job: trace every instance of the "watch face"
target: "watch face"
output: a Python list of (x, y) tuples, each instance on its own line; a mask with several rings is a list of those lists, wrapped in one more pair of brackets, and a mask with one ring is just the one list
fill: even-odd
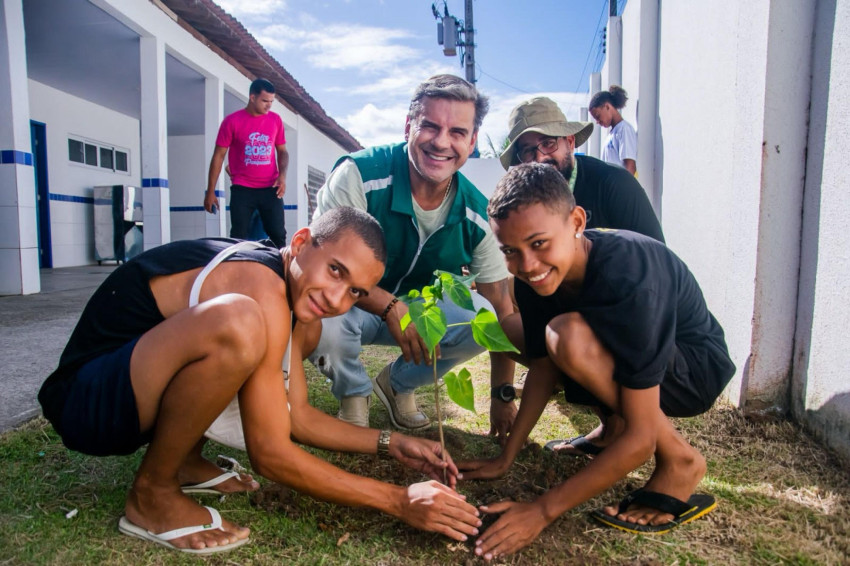
[(502, 401), (508, 402), (513, 401), (516, 397), (516, 390), (512, 385), (508, 384), (503, 384), (499, 389), (499, 396)]

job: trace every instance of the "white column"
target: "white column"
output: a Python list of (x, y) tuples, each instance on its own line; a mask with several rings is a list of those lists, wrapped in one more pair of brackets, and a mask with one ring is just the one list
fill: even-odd
[[(205, 171), (208, 171), (208, 167), (214, 151), (219, 126), (223, 118), (224, 109), (223, 84), (219, 78), (214, 76), (206, 76), (205, 83), (204, 152), (205, 160)], [(204, 212), (205, 220), (205, 236), (211, 237), (227, 236), (227, 203), (224, 182), (225, 174), (223, 170), (219, 176), (215, 190), (219, 200), (220, 207), (218, 213), (214, 215)], [(202, 185), (206, 189), (206, 176)], [(203, 200), (203, 194), (198, 197)]]
[[(602, 133), (600, 128), (598, 125), (594, 125), (594, 129), (587, 144), (587, 154), (598, 159), (601, 153), (601, 137)], [(590, 74), (590, 94), (591, 98), (596, 93), (601, 91), (601, 73), (597, 72)]]
[(147, 249), (170, 242), (170, 195), (168, 187), (166, 91), (165, 46), (161, 39), (154, 37), (140, 37), (141, 117), (141, 139), (142, 181), (144, 232), (144, 247)]
[(659, 109), (658, 98), (659, 71), (658, 67), (659, 39), (659, 0), (641, 0), (640, 11), (639, 83), (638, 93), (637, 118), (638, 142), (636, 166), (640, 183), (646, 191), (658, 218), (662, 219), (660, 179), (656, 180), (656, 169), (658, 118)]
[(22, 0), (0, 0), (0, 295), (34, 294), (40, 291), (40, 280), (37, 235), (37, 216), (33, 162), (29, 121), (28, 86)]
[[(606, 87), (613, 84), (622, 85), (622, 58), (623, 28), (621, 16), (613, 16), (608, 18), (607, 43), (608, 84)], [(643, 6), (643, 2), (641, 2), (641, 10)]]
[[(583, 122), (587, 122), (589, 117), (588, 108), (586, 107), (580, 107), (580, 120)], [(579, 147), (576, 147), (575, 150), (576, 152), (586, 154), (589, 146), (587, 141)]]

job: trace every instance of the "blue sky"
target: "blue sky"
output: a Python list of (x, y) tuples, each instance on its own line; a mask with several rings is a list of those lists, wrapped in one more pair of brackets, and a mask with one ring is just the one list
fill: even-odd
[[(459, 57), (446, 57), (437, 43), (437, 23), (431, 11), (432, 0), (215, 0), (241, 22), (280, 63), (299, 81), (333, 118), (365, 145), (401, 141), (408, 102), (416, 85), (433, 74), (446, 72), (464, 76)], [(587, 104), (588, 74), (600, 58), (601, 33), (607, 21), (608, 0), (474, 0), (474, 11), (476, 76), (478, 88), (491, 98), (491, 110), (482, 127), (479, 144), (484, 152), (488, 134), (495, 145), (506, 136), (509, 111), (521, 101), (541, 93), (554, 98), (571, 119), (578, 119), (580, 106)], [(464, 19), (464, 0), (447, 0), (449, 14)], [(443, 13), (443, 0), (438, 0), (438, 10)]]

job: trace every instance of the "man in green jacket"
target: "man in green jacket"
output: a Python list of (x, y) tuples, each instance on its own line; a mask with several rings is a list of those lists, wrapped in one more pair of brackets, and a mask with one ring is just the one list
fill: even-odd
[[(472, 293), (476, 309), (484, 306), (494, 311), (500, 319), (512, 312), (506, 267), (489, 226), (486, 213), (487, 199), (458, 171), (475, 149), (478, 130), (488, 109), (488, 101), (470, 83), (451, 75), (437, 75), (420, 84), (413, 96), (405, 126), (405, 142), (369, 148), (341, 158), (317, 196), (317, 215), (343, 205), (367, 210), (382, 225), (388, 244), (387, 268), (377, 288), (346, 315), (322, 321), (322, 334), (310, 359), (333, 382), (332, 391), (340, 402), (339, 418), (366, 427), (372, 389), (388, 409), (392, 423), (398, 428), (419, 429), (430, 425), (429, 418), (418, 409), (414, 396), (415, 388), (434, 382), (430, 356), (412, 324), (403, 333), (399, 324), (408, 307), (395, 298), (432, 282), (435, 268), (459, 274), (465, 266), (476, 276), (477, 293)], [(491, 381), (495, 395), (491, 407), (491, 432), (504, 441), (516, 414), (512, 384), (514, 364), (505, 355), (493, 353), (491, 357)], [(474, 341), (468, 325), (451, 327), (438, 348), (437, 370), (438, 376), (483, 351)], [(399, 345), (403, 355), (385, 367), (374, 380), (370, 380), (358, 356), (363, 344)], [(450, 324), (469, 320), (475, 315), (447, 301), (440, 304)]]

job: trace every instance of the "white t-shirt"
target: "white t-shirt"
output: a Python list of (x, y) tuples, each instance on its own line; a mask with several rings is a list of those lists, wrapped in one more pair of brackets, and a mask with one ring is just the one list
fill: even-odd
[(625, 159), (631, 159), (636, 161), (637, 151), (637, 135), (633, 127), (626, 120), (622, 120), (617, 124), (611, 128), (604, 145), (602, 149), (602, 157), (603, 161), (623, 167)]

